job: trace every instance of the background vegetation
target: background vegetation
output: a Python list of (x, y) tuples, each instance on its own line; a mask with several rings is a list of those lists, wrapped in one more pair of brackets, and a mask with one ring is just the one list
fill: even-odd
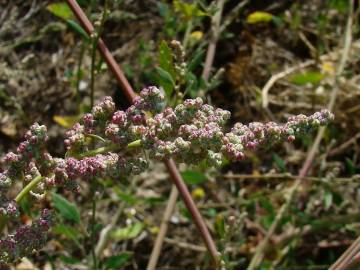
[[(81, 28), (66, 3), (59, 1), (0, 1), (0, 155), (14, 149), (31, 123), (37, 121), (48, 126), (50, 137), (49, 149), (54, 156), (64, 154), (63, 140), (65, 131), (106, 94), (112, 96), (120, 109), (129, 106), (107, 66), (96, 52), (96, 42), (99, 35), (103, 38), (135, 89), (150, 85), (162, 86), (170, 105), (185, 97), (203, 97), (208, 103), (232, 111), (232, 122), (271, 121), (283, 122), (288, 116), (301, 113), (308, 114), (330, 106), (336, 120), (318, 136), (321, 140), (307, 176), (301, 182), (297, 178), (316, 137), (316, 132), (297, 139), (295, 143), (276, 146), (273, 150), (251, 153), (240, 163), (224, 163), (220, 170), (204, 167), (187, 167), (179, 165), (182, 174), (215, 239), (222, 257), (222, 265), (227, 269), (246, 269), (256, 254), (260, 266), (252, 269), (327, 269), (360, 234), (360, 200), (359, 177), (360, 102), (359, 73), (360, 66), (359, 15), (358, 1), (339, 0), (293, 1), (184, 1), (78, 0), (96, 27), (96, 35), (89, 37)], [(51, 231), (51, 240), (42, 251), (12, 267), (20, 269), (90, 269), (89, 250), (94, 249), (110, 224), (109, 240), (97, 255), (98, 269), (146, 269), (172, 186), (163, 164), (153, 163), (150, 171), (135, 177), (115, 180), (99, 179), (95, 191), (84, 183), (80, 193), (76, 195), (59, 190), (49, 194), (45, 200), (38, 202), (29, 197), (22, 205), (22, 223), (29, 223), (37, 214), (30, 206), (51, 206), (58, 214), (57, 226)], [(178, 199), (171, 217), (156, 269), (210, 269), (212, 263), (183, 203)], [(208, 47), (216, 43), (214, 64), (205, 64)], [(179, 40), (184, 51), (184, 56), (172, 45), (171, 40)], [(205, 71), (204, 66), (210, 68), (210, 74)]]

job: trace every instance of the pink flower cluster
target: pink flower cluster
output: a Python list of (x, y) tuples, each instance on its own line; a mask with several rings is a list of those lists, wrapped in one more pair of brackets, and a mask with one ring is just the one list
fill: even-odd
[(147, 169), (148, 165), (147, 160), (141, 157), (133, 158), (125, 158), (119, 154), (113, 153), (109, 153), (107, 154), (98, 154), (93, 157), (88, 157), (78, 160), (74, 158), (70, 158), (66, 159), (66, 173), (70, 179), (77, 179), (90, 180), (95, 177), (104, 178), (108, 177), (113, 178), (119, 178), (117, 177), (133, 174), (138, 174), (142, 172)]
[(9, 235), (5, 238), (0, 241), (0, 263), (8, 263), (12, 262), (17, 258), (26, 256), (30, 254), (35, 250), (42, 248), (46, 242), (47, 238), (47, 232), (52, 224), (52, 215), (49, 210), (45, 209), (41, 212), (41, 217), (33, 222), (31, 225), (22, 226), (16, 230), (15, 235)]
[[(273, 122), (265, 123), (254, 122), (247, 125), (237, 123), (226, 133), (226, 124), (230, 117), (230, 112), (203, 103), (201, 98), (189, 99), (173, 108), (165, 106), (164, 96), (157, 87), (149, 87), (142, 90), (132, 106), (125, 111), (115, 111), (115, 105), (110, 97), (106, 97), (92, 109), (91, 113), (85, 114), (80, 122), (67, 132), (65, 144), (68, 151), (65, 158), (54, 158), (46, 151), (45, 144), (48, 138), (45, 127), (35, 123), (26, 134), (25, 139), (18, 147), (16, 153), (10, 152), (3, 159), (6, 169), (0, 173), (0, 214), (12, 217), (18, 216), (18, 208), (15, 202), (5, 196), (15, 179), (23, 179), (26, 184), (39, 175), (43, 180), (29, 193), (39, 198), (44, 191), (55, 186), (62, 186), (74, 191), (78, 190), (77, 180), (81, 179), (89, 181), (96, 177), (103, 178), (113, 178), (140, 173), (149, 167), (143, 151), (147, 151), (149, 157), (159, 160), (173, 157), (178, 162), (197, 164), (204, 161), (211, 166), (220, 166), (224, 158), (236, 161), (244, 158), (245, 150), (271, 146), (275, 143), (283, 141), (293, 141), (298, 134), (328, 123), (334, 117), (327, 109), (307, 117), (303, 115), (290, 117), (286, 123), (282, 125)], [(49, 223), (45, 217), (29, 226), (21, 227), (14, 236), (8, 237), (0, 241), (0, 261), (8, 262), (17, 256), (26, 255), (35, 248), (40, 248), (44, 242)], [(97, 139), (89, 144), (88, 136)], [(129, 149), (130, 145), (138, 147)], [(48, 216), (46, 211), (43, 215)]]

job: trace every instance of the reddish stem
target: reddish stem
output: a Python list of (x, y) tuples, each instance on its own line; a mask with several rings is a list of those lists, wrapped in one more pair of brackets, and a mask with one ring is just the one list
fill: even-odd
[[(169, 159), (164, 161), (174, 183), (178, 189), (181, 196), (194, 221), (197, 228), (200, 233), (209, 252), (216, 263), (218, 260), (218, 254), (215, 243), (204, 221), (191, 196), (189, 191), (182, 178), (173, 160)], [(98, 39), (98, 48), (102, 56), (111, 70), (129, 101), (133, 102), (136, 95), (134, 91), (117, 63), (107, 47), (101, 38)], [(70, 7), (86, 32), (90, 35), (94, 32), (94, 28), (84, 12), (78, 4), (76, 0), (67, 0), (67, 2)]]

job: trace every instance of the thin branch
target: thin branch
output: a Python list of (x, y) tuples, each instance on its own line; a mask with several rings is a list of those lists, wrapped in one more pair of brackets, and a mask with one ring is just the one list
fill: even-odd
[(168, 224), (175, 207), (178, 196), (178, 191), (175, 185), (173, 185), (171, 191), (169, 199), (164, 213), (160, 227), (160, 229), (155, 242), (146, 270), (155, 270), (161, 251), (164, 239), (168, 228)]
[(206, 58), (203, 70), (202, 76), (205, 82), (208, 82), (209, 77), (210, 73), (213, 63), (215, 55), (216, 48), (217, 42), (219, 38), (220, 32), (220, 25), (223, 7), (225, 2), (225, 0), (218, 0), (217, 5), (217, 10), (215, 14), (212, 19), (211, 29), (211, 36), (209, 41), (209, 45), (207, 51)]

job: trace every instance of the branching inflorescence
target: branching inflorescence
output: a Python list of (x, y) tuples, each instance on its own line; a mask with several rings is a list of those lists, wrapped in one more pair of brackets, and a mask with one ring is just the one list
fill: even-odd
[[(35, 123), (25, 135), (25, 141), (20, 144), (15, 153), (10, 152), (2, 159), (6, 168), (0, 175), (0, 210), (3, 218), (16, 218), (19, 213), (17, 203), (28, 193), (37, 198), (44, 198), (45, 191), (59, 185), (74, 191), (79, 189), (76, 180), (80, 179), (91, 181), (94, 177), (109, 178), (141, 173), (148, 168), (147, 154), (150, 158), (161, 160), (173, 157), (176, 161), (192, 164), (205, 162), (210, 166), (220, 166), (224, 158), (234, 161), (243, 160), (245, 150), (253, 150), (257, 148), (270, 146), (277, 142), (294, 140), (296, 135), (325, 124), (333, 119), (333, 114), (326, 110), (314, 114), (308, 117), (304, 115), (290, 117), (287, 123), (280, 125), (273, 122), (265, 123), (254, 122), (246, 125), (237, 122), (229, 132), (225, 132), (225, 126), (230, 117), (230, 112), (203, 103), (201, 98), (189, 99), (173, 108), (165, 106), (164, 97), (157, 87), (149, 87), (142, 90), (140, 95), (126, 111), (115, 111), (115, 105), (110, 97), (106, 97), (67, 132), (65, 143), (67, 150), (65, 158), (54, 158), (46, 150), (45, 144), (48, 138), (45, 126)], [(29, 226), (20, 227), (16, 232), (0, 241), (0, 261), (9, 262), (18, 257), (25, 256), (44, 244), (51, 221), (48, 210), (43, 210), (41, 218)], [(7, 192), (15, 180), (23, 180), (26, 186), (14, 200), (7, 198)], [(90, 149), (94, 144), (98, 147)]]

